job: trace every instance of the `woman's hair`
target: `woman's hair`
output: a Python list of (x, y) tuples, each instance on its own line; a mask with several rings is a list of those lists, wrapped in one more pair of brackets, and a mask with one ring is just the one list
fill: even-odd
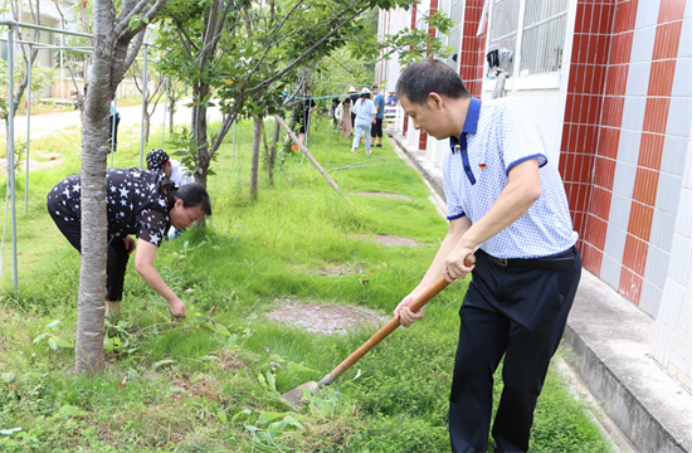
[(211, 206), (209, 196), (204, 186), (199, 183), (192, 183), (180, 186), (176, 185), (173, 181), (165, 179), (161, 184), (161, 188), (167, 198), (167, 208), (170, 212), (177, 200), (182, 199), (184, 208), (200, 207), (206, 216), (212, 215)]
[(362, 100), (366, 99), (370, 99), (370, 93), (362, 93), (360, 96), (361, 100), (360, 102), (362, 105), (364, 101)]
[(352, 98), (348, 97), (343, 101), (345, 104), (349, 104), (351, 103), (351, 99)]

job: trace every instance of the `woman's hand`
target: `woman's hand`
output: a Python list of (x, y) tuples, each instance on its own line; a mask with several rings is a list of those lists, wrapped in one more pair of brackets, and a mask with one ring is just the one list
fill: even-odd
[(399, 319), (402, 326), (406, 328), (410, 327), (413, 323), (423, 318), (425, 314), (425, 307), (423, 307), (417, 312), (413, 312), (408, 306), (414, 301), (415, 297), (414, 292), (405, 297), (398, 305), (394, 311), (394, 316)]
[(136, 241), (130, 236), (126, 236), (124, 240), (125, 247), (128, 252), (128, 255), (130, 255), (135, 251), (136, 247)]
[(169, 302), (170, 307), (169, 311), (171, 315), (177, 318), (181, 318), (185, 317), (186, 308), (184, 303), (180, 299), (176, 297), (175, 299)]

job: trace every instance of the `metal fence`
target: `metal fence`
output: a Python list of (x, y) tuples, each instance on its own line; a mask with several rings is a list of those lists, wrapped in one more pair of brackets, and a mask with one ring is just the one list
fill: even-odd
[(553, 72), (560, 70), (565, 43), (566, 23), (567, 18), (568, 0), (526, 0), (520, 67), (521, 71), (527, 70), (529, 74)]

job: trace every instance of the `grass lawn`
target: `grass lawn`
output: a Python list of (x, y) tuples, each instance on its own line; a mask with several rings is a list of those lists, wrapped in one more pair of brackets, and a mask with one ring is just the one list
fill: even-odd
[[(60, 132), (32, 144), (33, 149), (60, 153), (62, 164), (32, 172), (28, 215), (23, 215), (23, 174), (18, 174), (19, 291), (12, 290), (9, 230), (7, 234), (0, 310), (0, 452), (54, 452), (440, 452), (449, 451), (446, 417), (450, 380), (459, 323), (457, 314), (467, 282), (449, 287), (428, 306), (426, 318), (409, 330), (398, 329), (329, 388), (322, 389), (299, 411), (288, 406), (278, 396), (303, 382), (321, 379), (374, 332), (368, 328), (339, 337), (311, 334), (270, 322), (265, 314), (289, 300), (368, 307), (390, 317), (394, 307), (420, 280), (446, 232), (447, 222), (437, 214), (421, 176), (398, 158), (387, 141), (369, 157), (353, 153), (319, 120), (308, 143), (317, 160), (328, 170), (367, 161), (372, 163), (329, 172), (355, 205), (350, 207), (300, 154), (288, 154), (277, 167), (275, 187), (269, 187), (263, 165), (258, 201), (249, 200), (248, 187), (252, 130), (249, 122), (239, 125), (234, 146), (231, 132), (218, 155), (209, 184), (214, 214), (203, 231), (189, 231), (162, 246), (155, 264), (166, 281), (185, 302), (190, 316), (176, 327), (167, 321), (166, 302), (146, 286), (129, 266), (120, 324), (107, 327), (107, 371), (93, 378), (72, 375), (74, 349), (59, 344), (74, 341), (79, 257), (53, 224), (45, 208), (45, 193), (63, 177), (79, 172), (79, 136), (77, 130)], [(560, 377), (552, 369), (538, 404), (530, 449), (536, 452), (607, 452), (609, 445), (589, 416), (589, 410), (566, 389)], [(139, 165), (139, 130), (122, 128), (115, 166)], [(418, 247), (387, 247), (363, 237), (370, 234), (397, 235), (418, 241)], [(389, 192), (409, 196), (411, 200), (358, 196), (359, 192)], [(342, 275), (323, 275), (322, 269), (339, 267), (356, 271)], [(497, 375), (496, 401), (500, 393), (500, 379)]]

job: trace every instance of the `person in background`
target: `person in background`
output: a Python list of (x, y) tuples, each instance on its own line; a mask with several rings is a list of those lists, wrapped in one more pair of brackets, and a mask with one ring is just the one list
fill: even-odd
[[(148, 171), (160, 171), (164, 173), (167, 179), (173, 181), (176, 185), (181, 186), (194, 183), (194, 178), (190, 173), (187, 167), (183, 166), (180, 162), (170, 159), (167, 153), (161, 149), (154, 149), (147, 154), (146, 159)], [(175, 239), (181, 230), (172, 225), (167, 232), (167, 237), (171, 240)]]
[(111, 147), (115, 153), (117, 150), (117, 142), (118, 126), (120, 122), (120, 115), (116, 108), (115, 101), (111, 101), (110, 107), (109, 130), (108, 148), (110, 153)]
[(357, 90), (352, 86), (351, 85), (348, 92), (348, 96), (351, 100), (351, 104), (352, 106), (350, 118), (351, 118), (351, 123), (352, 131), (355, 127), (355, 123), (356, 115), (354, 108), (356, 102), (359, 98), (359, 94)]
[(336, 112), (338, 105), (339, 107), (340, 102), (339, 98), (333, 98), (332, 100), (328, 117), (331, 121), (334, 128), (338, 128), (338, 121), (336, 117)]
[[(305, 144), (305, 137), (306, 133), (309, 129), (310, 123), (310, 118), (311, 114), (315, 112), (318, 106), (314, 99), (308, 98), (301, 102), (300, 110), (296, 114), (295, 120), (299, 125), (299, 130), (298, 139), (301, 144)], [(306, 88), (306, 93), (310, 91), (309, 87)]]
[(375, 117), (376, 121), (371, 129), (371, 134), (370, 143), (371, 147), (374, 146), (376, 137), (378, 138), (378, 142), (375, 146), (378, 147), (382, 147), (382, 137), (383, 139), (382, 125), (384, 117), (385, 109), (385, 100), (383, 95), (377, 87), (374, 91), (376, 94), (375, 98), (373, 102), (377, 112)]
[(351, 137), (353, 133), (351, 118), (353, 108), (351, 98), (347, 96), (339, 105), (336, 110), (336, 115), (338, 119), (340, 126), (341, 137), (348, 141)]
[(181, 164), (180, 162), (169, 158), (169, 156), (163, 149), (154, 149), (146, 155), (147, 168), (151, 171), (162, 171), (166, 176), (169, 179), (180, 186), (192, 183), (194, 182), (194, 178), (190, 173), (189, 169)]
[[(186, 228), (206, 215), (212, 214), (208, 193), (201, 184), (195, 183), (180, 187), (168, 180), (162, 171), (145, 171), (135, 168), (106, 170), (107, 239), (107, 283), (106, 316), (115, 319), (119, 318), (125, 273), (130, 254), (135, 252), (135, 268), (143, 280), (155, 291), (170, 303), (169, 311), (172, 316), (184, 318), (186, 307), (180, 298), (169, 288), (153, 265), (155, 257), (165, 232), (171, 224), (176, 228)], [(75, 175), (64, 179), (51, 189), (47, 197), (47, 208), (57, 227), (74, 248), (81, 252), (81, 175)], [(130, 235), (135, 235), (138, 239), (137, 245)]]
[(395, 92), (390, 90), (387, 101), (387, 106), (392, 107), (392, 106), (396, 106), (396, 101)]
[(362, 136), (364, 138), (366, 149), (366, 155), (371, 155), (370, 136), (370, 132), (372, 125), (376, 122), (375, 118), (377, 112), (373, 102), (370, 99), (370, 90), (367, 88), (363, 88), (360, 98), (355, 104), (354, 109), (356, 112), (356, 118), (355, 122), (356, 128), (352, 144), (352, 153), (355, 153), (359, 145), (360, 139)]

